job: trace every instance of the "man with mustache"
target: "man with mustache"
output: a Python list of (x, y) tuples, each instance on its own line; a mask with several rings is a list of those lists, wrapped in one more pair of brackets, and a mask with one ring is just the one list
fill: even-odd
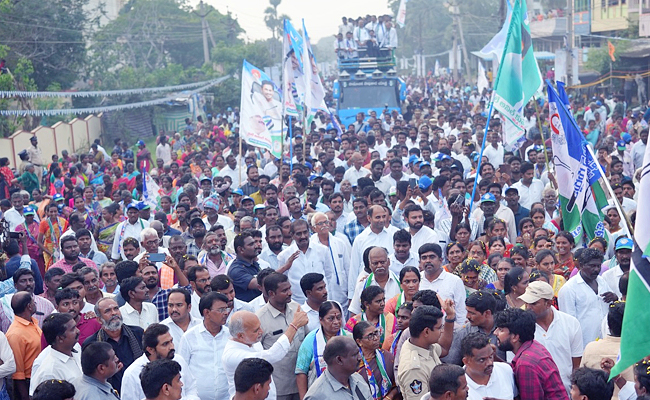
[(329, 252), (325, 247), (310, 242), (309, 226), (307, 221), (300, 219), (293, 221), (291, 227), (291, 231), (294, 241), (289, 247), (281, 252), (278, 256), (278, 260), (280, 267), (277, 272), (286, 275), (289, 279), (291, 290), (294, 295), (294, 300), (299, 303), (304, 303), (306, 298), (302, 292), (300, 285), (300, 280), (306, 273), (313, 272), (321, 273), (325, 276), (327, 284), (331, 282), (334, 274), (331, 259)]
[(484, 398), (507, 399), (514, 399), (517, 392), (517, 388), (514, 380), (514, 376), (511, 368), (507, 363), (494, 361), (495, 351), (488, 336), (481, 332), (473, 332), (462, 339), (461, 346), (461, 350), (465, 367), (465, 373), (469, 391), (468, 396), (468, 400), (483, 400)]
[(184, 333), (189, 329), (201, 323), (201, 320), (191, 316), (190, 310), (192, 306), (191, 301), (191, 296), (190, 291), (182, 288), (174, 288), (169, 291), (168, 298), (168, 309), (169, 317), (160, 322), (169, 327), (170, 333), (174, 339), (175, 343), (179, 344)]
[(202, 250), (197, 257), (201, 265), (206, 265), (211, 277), (226, 273), (226, 265), (233, 257), (226, 253), (221, 246), (221, 242), (216, 232), (208, 232), (205, 236), (203, 242)]
[(435, 291), (442, 299), (452, 299), (455, 305), (456, 315), (457, 320), (456, 326), (461, 326), (466, 322), (467, 311), (465, 306), (466, 298), (466, 292), (461, 278), (444, 270), (442, 266), (442, 250), (438, 244), (432, 243), (428, 243), (421, 246), (418, 251), (420, 260), (420, 270), (424, 272), (422, 276), (419, 289), (423, 290), (427, 289)]
[[(14, 273), (13, 278), (14, 287), (17, 292), (24, 291), (30, 293), (34, 298), (36, 308), (34, 313), (34, 317), (38, 322), (39, 328), (47, 316), (48, 316), (54, 311), (54, 307), (51, 302), (44, 298), (39, 296), (34, 296), (35, 284), (34, 274), (31, 269), (21, 268)], [(11, 305), (13, 294), (8, 294), (0, 298), (1, 309), (0, 310), (0, 324), (3, 332), (7, 332), (14, 319), (14, 313)]]
[(386, 298), (391, 298), (401, 293), (401, 288), (399, 278), (390, 271), (390, 263), (387, 250), (381, 247), (372, 247), (368, 254), (368, 263), (365, 267), (356, 284), (354, 294), (350, 303), (349, 310), (351, 315), (362, 313), (360, 297), (364, 289), (372, 285), (383, 287)]
[[(43, 324), (43, 334), (50, 347), (45, 354), (41, 353), (34, 362), (32, 369), (32, 376), (30, 381), (29, 392), (32, 396), (37, 386), (42, 382), (53, 379), (71, 382), (82, 375), (81, 362), (81, 349), (78, 343), (79, 332), (72, 314), (68, 313), (56, 313), (49, 316)], [(38, 364), (38, 368), (34, 367)]]
[(120, 309), (116, 301), (112, 299), (101, 298), (95, 306), (95, 312), (102, 327), (98, 332), (84, 340), (83, 348), (94, 342), (105, 342), (111, 345), (115, 354), (124, 367), (106, 379), (113, 388), (121, 392), (121, 388), (124, 369), (129, 367), (133, 362), (143, 354), (142, 343), (143, 329), (138, 326), (124, 325)]
[(279, 268), (278, 255), (287, 247), (283, 241), (284, 239), (281, 226), (275, 225), (266, 225), (266, 238), (267, 246), (264, 248), (258, 258), (267, 262), (270, 266), (272, 268), (276, 270)]
[[(139, 269), (147, 289), (149, 298), (154, 305), (156, 306), (158, 314), (158, 320), (161, 321), (169, 317), (168, 308), (168, 297), (171, 289), (162, 289), (160, 286), (160, 279), (158, 271), (154, 265), (144, 259), (141, 260), (143, 267)], [(166, 261), (166, 265), (172, 266), (173, 271), (176, 271), (176, 275), (178, 276), (178, 286), (189, 291), (191, 287), (187, 278), (181, 271), (180, 268), (174, 259), (168, 255)]]
[(187, 272), (187, 276), (191, 286), (192, 291), (191, 298), (191, 306), (190, 312), (193, 318), (201, 320), (203, 317), (199, 309), (199, 306), (201, 299), (206, 293), (211, 292), (210, 281), (210, 276), (206, 267), (200, 265), (196, 265), (189, 268)]
[(164, 359), (174, 360), (180, 364), (182, 373), (181, 380), (183, 384), (182, 393), (184, 399), (193, 400), (199, 400), (196, 390), (196, 384), (195, 379), (189, 371), (186, 361), (178, 354), (176, 354), (173, 338), (168, 327), (162, 324), (152, 324), (145, 331), (143, 335), (143, 345), (145, 348), (145, 353), (131, 364), (124, 372), (121, 395), (121, 400), (140, 400), (145, 398), (141, 383), (140, 376), (143, 367), (152, 361)]

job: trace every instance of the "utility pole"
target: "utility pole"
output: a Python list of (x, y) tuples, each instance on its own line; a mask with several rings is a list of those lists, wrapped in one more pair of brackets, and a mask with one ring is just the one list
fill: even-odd
[(457, 55), (458, 37), (457, 32), (458, 34), (458, 29), (457, 20), (452, 13), (453, 20), (452, 25), (453, 23), (453, 36), (452, 49), (450, 57), (450, 60), (453, 60), (454, 67), (452, 73), (453, 71), (453, 79), (456, 83), (458, 80), (459, 61)]
[(200, 13), (193, 11), (193, 13), (200, 17), (202, 26), (203, 45), (204, 59), (204, 64), (208, 64), (210, 61), (210, 55), (208, 43), (208, 31), (209, 27), (205, 18), (212, 10), (205, 11), (205, 4), (200, 0), (199, 7)]
[(457, 20), (457, 27), (459, 34), (461, 42), (463, 57), (465, 65), (465, 69), (467, 78), (467, 82), (473, 82), (468, 54), (467, 51), (467, 47), (465, 43), (462, 25), (462, 21), (461, 19), (458, 5), (454, 5), (454, 15)]
[(569, 84), (573, 84), (577, 83), (577, 77), (573, 77), (574, 63), (578, 61), (574, 58), (573, 49), (575, 44), (574, 29), (574, 0), (567, 0), (567, 54), (567, 81)]

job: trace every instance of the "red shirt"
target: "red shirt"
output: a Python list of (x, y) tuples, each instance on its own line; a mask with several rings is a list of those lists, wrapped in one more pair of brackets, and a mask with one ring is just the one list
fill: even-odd
[[(79, 330), (79, 334), (78, 343), (82, 345), (86, 338), (95, 334), (101, 327), (101, 325), (94, 316), (90, 317), (85, 316), (88, 314), (81, 313), (77, 327)], [(41, 348), (44, 349), (48, 346), (47, 342), (43, 334), (41, 337)]]
[(551, 356), (544, 346), (535, 340), (524, 342), (512, 361), (513, 369), (521, 400), (567, 400), (569, 399), (556, 365)]

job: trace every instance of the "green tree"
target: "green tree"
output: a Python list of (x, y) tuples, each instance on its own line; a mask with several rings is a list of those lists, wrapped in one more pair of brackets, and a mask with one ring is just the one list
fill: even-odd
[(88, 4), (88, 0), (0, 0), (0, 36), (3, 44), (10, 47), (6, 55), (7, 64), (14, 69), (22, 62), (29, 60), (34, 70), (30, 75), (39, 90), (44, 90), (53, 83), (58, 83), (64, 88), (70, 88), (78, 78), (86, 57), (86, 42), (83, 36), (92, 22), (87, 20), (87, 11), (83, 8)]

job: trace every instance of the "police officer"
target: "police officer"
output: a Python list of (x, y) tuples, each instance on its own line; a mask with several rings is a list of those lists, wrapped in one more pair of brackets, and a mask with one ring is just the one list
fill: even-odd
[(405, 342), (401, 350), (397, 380), (404, 400), (420, 400), (423, 395), (429, 392), (429, 379), (431, 372), (435, 366), (441, 364), (440, 358), (447, 354), (452, 342), (455, 317), (454, 302), (449, 299), (444, 301), (443, 305), (446, 315), (443, 327), (443, 312), (435, 306), (420, 306), (413, 313), (409, 325), (411, 338)]

